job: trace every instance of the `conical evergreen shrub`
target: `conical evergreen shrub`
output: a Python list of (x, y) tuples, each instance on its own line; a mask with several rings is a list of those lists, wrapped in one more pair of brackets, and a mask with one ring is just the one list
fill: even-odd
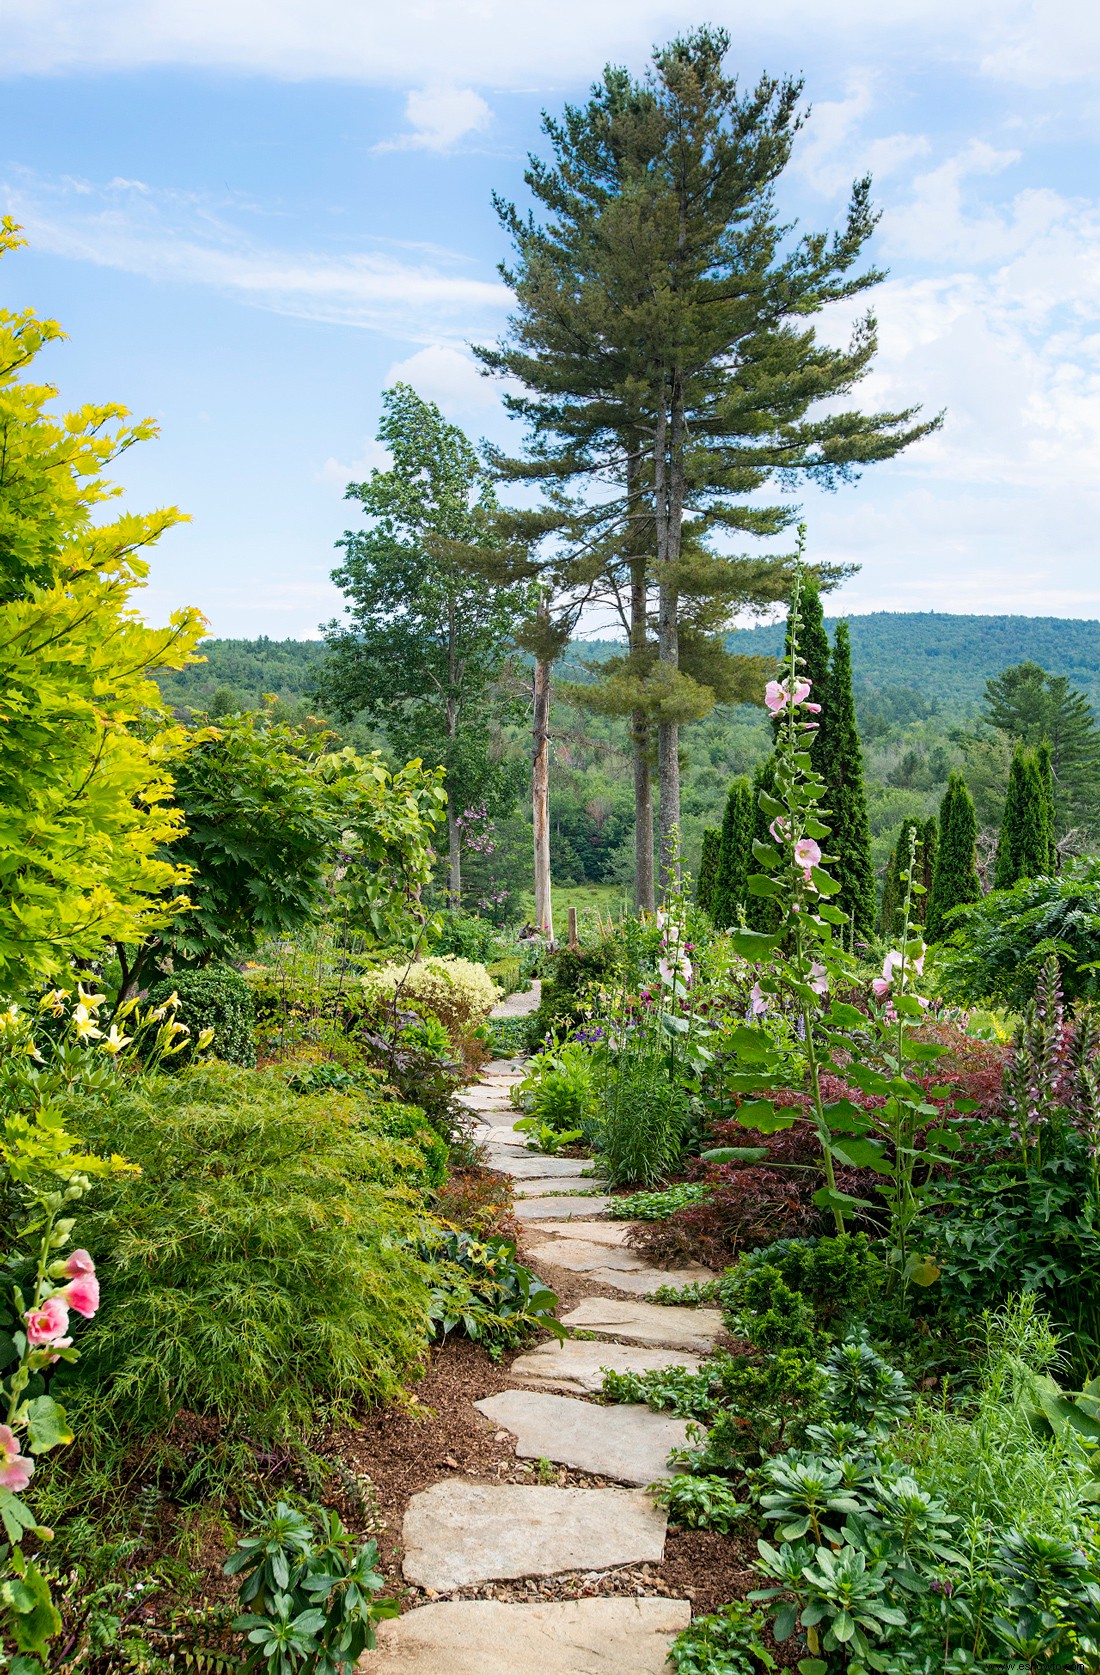
[(924, 894), (914, 897), (914, 915), (922, 925), (926, 923), (928, 908), (934, 876), (935, 862), (938, 851), (939, 835), (938, 825), (935, 816), (931, 816), (924, 824), (920, 849), (921, 874), (920, 881), (924, 888)]
[(699, 873), (696, 886), (696, 900), (698, 905), (709, 914), (713, 914), (714, 893), (717, 880), (721, 839), (721, 828), (706, 827), (703, 834)]
[(949, 933), (948, 912), (957, 906), (978, 900), (982, 894), (976, 867), (977, 820), (973, 802), (963, 776), (952, 772), (941, 806), (939, 824), (939, 841), (927, 911), (926, 932), (929, 941), (937, 941)]
[(742, 776), (732, 781), (727, 798), (720, 838), (717, 870), (710, 911), (717, 928), (726, 929), (739, 924), (740, 909), (747, 901), (747, 878), (755, 868), (752, 855), (755, 797), (747, 778)]
[(870, 937), (875, 925), (876, 891), (863, 775), (862, 752), (857, 726), (852, 692), (850, 643), (847, 623), (837, 624), (824, 709), (828, 719), (823, 746), (816, 764), (825, 782), (825, 817), (832, 830), (826, 846), (832, 858), (831, 870), (841, 888), (834, 902), (847, 913), (856, 936)]
[(1007, 889), (1021, 879), (1046, 876), (1050, 869), (1050, 853), (1053, 839), (1050, 800), (1044, 769), (1036, 752), (1018, 743), (1013, 753), (996, 857), (995, 889)]
[(1052, 748), (1048, 741), (1043, 741), (1037, 751), (1038, 767), (1044, 799), (1044, 815), (1046, 831), (1046, 865), (1044, 876), (1054, 876), (1057, 870), (1056, 820), (1052, 758)]
[[(921, 881), (923, 859), (921, 837), (923, 828), (913, 818), (906, 818), (901, 823), (898, 837), (892, 850), (885, 872), (879, 918), (879, 931), (886, 937), (893, 937), (898, 929), (905, 896), (905, 888), (901, 875), (907, 870), (911, 838), (915, 834), (917, 838), (917, 861), (918, 881)], [(918, 898), (914, 897), (912, 904), (915, 918)]]

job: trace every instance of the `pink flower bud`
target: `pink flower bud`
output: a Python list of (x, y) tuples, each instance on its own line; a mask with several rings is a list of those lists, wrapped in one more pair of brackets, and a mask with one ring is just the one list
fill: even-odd
[(67, 1305), (85, 1318), (92, 1318), (98, 1310), (100, 1299), (100, 1287), (98, 1279), (94, 1273), (81, 1273), (54, 1295), (64, 1300)]
[(95, 1263), (86, 1249), (78, 1248), (72, 1252), (64, 1262), (62, 1271), (66, 1277), (71, 1279), (81, 1275), (93, 1275), (95, 1271)]
[(891, 985), (889, 979), (879, 977), (874, 979), (871, 986), (876, 998), (881, 999), (889, 993)]
[(35, 1469), (35, 1462), (23, 1455), (19, 1441), (10, 1426), (0, 1424), (0, 1486), (16, 1493), (25, 1490)]
[(59, 1293), (45, 1300), (39, 1309), (30, 1311), (23, 1317), (29, 1343), (32, 1347), (59, 1344), (63, 1339), (69, 1325), (69, 1311), (65, 1300)]

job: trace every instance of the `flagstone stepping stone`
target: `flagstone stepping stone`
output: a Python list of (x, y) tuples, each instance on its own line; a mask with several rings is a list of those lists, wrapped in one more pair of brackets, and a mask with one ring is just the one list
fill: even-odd
[(593, 1281), (608, 1285), (642, 1298), (664, 1286), (679, 1288), (685, 1285), (712, 1281), (716, 1276), (711, 1270), (694, 1265), (683, 1269), (667, 1270), (644, 1266), (632, 1271), (617, 1270), (613, 1263), (596, 1269), (586, 1270)]
[(574, 1213), (586, 1217), (599, 1213), (610, 1204), (611, 1198), (599, 1195), (568, 1197), (547, 1193), (529, 1193), (517, 1194), (514, 1213), (520, 1222), (540, 1222), (547, 1219), (558, 1221), (563, 1217)]
[(640, 1487), (671, 1474), (666, 1462), (671, 1451), (687, 1446), (687, 1423), (633, 1403), (604, 1408), (568, 1397), (529, 1391), (510, 1390), (474, 1403), (481, 1413), (516, 1436), (516, 1451), (519, 1457), (545, 1459)]
[(601, 1245), (581, 1239), (560, 1239), (541, 1243), (530, 1250), (529, 1255), (534, 1262), (553, 1264), (571, 1271), (589, 1273), (599, 1270), (649, 1270), (646, 1261), (633, 1251)]
[(663, 1558), (667, 1517), (643, 1491), (490, 1484), (452, 1478), (411, 1497), (403, 1524), (404, 1576), (415, 1584), (443, 1592), (487, 1580), (554, 1575), (572, 1571), (595, 1571), (621, 1565), (659, 1561)]
[[(596, 1333), (600, 1337), (704, 1353), (711, 1349), (723, 1326), (721, 1312), (715, 1309), (659, 1305), (625, 1299), (587, 1297), (561, 1319), (563, 1325)], [(617, 1283), (614, 1275), (608, 1275), (613, 1283)]]
[(564, 1158), (534, 1153), (528, 1153), (520, 1159), (509, 1157), (504, 1160), (513, 1174), (519, 1179), (568, 1178), (595, 1184), (590, 1162), (586, 1159)]
[(511, 1128), (489, 1127), (482, 1130), (474, 1136), (483, 1143), (491, 1145), (525, 1149), (527, 1142), (526, 1135)]
[(521, 1059), (499, 1059), (490, 1061), (482, 1067), (481, 1076), (482, 1081), (495, 1080), (520, 1080), (525, 1072), (525, 1062)]
[(525, 1353), (512, 1362), (508, 1376), (522, 1382), (578, 1395), (599, 1393), (602, 1389), (604, 1367), (616, 1372), (642, 1374), (678, 1366), (696, 1372), (702, 1363), (698, 1356), (687, 1352), (646, 1346), (568, 1339), (562, 1342), (548, 1341)]
[(363, 1654), (358, 1668), (366, 1675), (458, 1675), (520, 1675), (533, 1670), (539, 1675), (665, 1675), (670, 1641), (690, 1623), (690, 1603), (685, 1600), (619, 1597), (519, 1604), (491, 1600), (453, 1601), (422, 1607), (379, 1625), (377, 1650)]
[(552, 1237), (585, 1240), (609, 1246), (627, 1246), (628, 1234), (639, 1223), (622, 1221), (589, 1221), (577, 1220), (546, 1224), (538, 1230)]

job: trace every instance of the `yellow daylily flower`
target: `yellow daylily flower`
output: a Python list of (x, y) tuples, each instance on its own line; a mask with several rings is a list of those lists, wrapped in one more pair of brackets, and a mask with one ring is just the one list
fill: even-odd
[(78, 997), (80, 1005), (91, 1010), (97, 1009), (105, 1000), (105, 994), (89, 994), (85, 992), (82, 984), (78, 983)]
[(112, 1023), (109, 1033), (103, 1042), (104, 1050), (116, 1055), (134, 1038), (119, 1033), (117, 1024)]

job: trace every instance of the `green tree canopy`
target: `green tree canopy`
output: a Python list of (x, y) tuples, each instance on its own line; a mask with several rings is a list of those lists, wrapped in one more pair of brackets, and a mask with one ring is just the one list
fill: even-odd
[(1094, 820), (1100, 800), (1100, 735), (1090, 703), (1081, 693), (1071, 688), (1066, 677), (1052, 675), (1032, 661), (1010, 667), (986, 682), (984, 718), (989, 725), (1015, 742), (1037, 748), (1045, 742), (1050, 745), (1056, 815), (1059, 831)]
[[(0, 719), (0, 994), (20, 993), (43, 979), (65, 979), (73, 962), (96, 957), (109, 940), (139, 938), (171, 916), (167, 899), (186, 885), (186, 873), (164, 848), (179, 833), (180, 815), (171, 805), (173, 759), (185, 741), (182, 729), (165, 727), (166, 712), (151, 672), (186, 665), (205, 623), (197, 610), (176, 611), (165, 629), (146, 628), (132, 601), (149, 571), (141, 552), (183, 516), (173, 508), (93, 522), (102, 505), (122, 492), (103, 475), (110, 463), (132, 445), (157, 434), (151, 420), (131, 425), (124, 407), (88, 405), (62, 416), (49, 412), (56, 390), (22, 376), (43, 347), (64, 336), (57, 323), (0, 309)], [(0, 255), (22, 243), (13, 221), (0, 221)]]
[(499, 723), (519, 710), (516, 698), (504, 689), (513, 632), (533, 611), (530, 582), (489, 585), (470, 568), (469, 549), (480, 544), (491, 551), (494, 496), (477, 456), (463, 432), (406, 384), (385, 391), (378, 439), (390, 450), (393, 465), (346, 489), (347, 498), (359, 501), (370, 522), (367, 530), (347, 531), (339, 543), (346, 556), (332, 577), (346, 595), (345, 621), (331, 621), (324, 629), (330, 652), (318, 678), (318, 693), (341, 720), (365, 712), (384, 727), (394, 757), (401, 762), (419, 759), (445, 767), (448, 801), (449, 891), (457, 905), (461, 891), (462, 816), (485, 803), (491, 815), (510, 809), (526, 773), (522, 760), (508, 756)]

